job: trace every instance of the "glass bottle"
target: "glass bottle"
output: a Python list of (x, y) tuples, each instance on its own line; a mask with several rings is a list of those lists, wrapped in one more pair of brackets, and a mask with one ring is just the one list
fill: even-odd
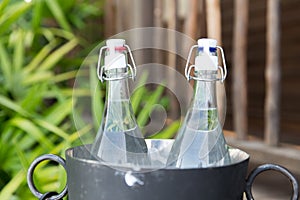
[[(187, 113), (173, 145), (167, 162), (169, 166), (180, 168), (199, 168), (212, 167), (224, 165), (230, 162), (227, 145), (222, 130), (222, 126), (219, 119), (218, 114), (216, 92), (216, 81), (220, 80), (223, 82), (227, 74), (223, 52), (220, 47), (216, 46), (217, 42), (215, 39), (198, 39), (198, 45), (194, 45), (191, 49), (186, 66), (186, 75), (187, 79), (194, 79), (194, 95)], [(194, 65), (188, 67), (189, 59), (194, 48), (197, 48), (197, 53)], [(218, 66), (217, 48), (220, 48), (222, 53), (224, 70)], [(194, 76), (190, 76), (191, 70), (194, 67)], [(218, 68), (221, 72), (221, 78), (218, 78)]]
[[(129, 91), (128, 80), (130, 78), (134, 79), (136, 74), (136, 70), (134, 62), (129, 46), (125, 44), (125, 40), (121, 39), (111, 39), (106, 41), (106, 47), (101, 48), (98, 63), (98, 67), (97, 72), (98, 76), (101, 81), (106, 80), (107, 82), (106, 89), (107, 87), (105, 106), (103, 117), (95, 140), (92, 146), (92, 155), (97, 159), (109, 165), (121, 165), (125, 167), (139, 168), (150, 164), (150, 160), (148, 156), (148, 150), (145, 141), (137, 124), (132, 108)], [(100, 67), (102, 51), (106, 51), (105, 54), (104, 65)], [(132, 61), (133, 67), (128, 63), (127, 57), (127, 53), (129, 54)]]

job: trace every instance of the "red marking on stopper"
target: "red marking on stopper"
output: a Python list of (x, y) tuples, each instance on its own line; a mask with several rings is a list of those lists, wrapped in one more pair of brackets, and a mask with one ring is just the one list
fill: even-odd
[(115, 51), (122, 51), (126, 50), (126, 47), (122, 46), (117, 46), (119, 47), (115, 47)]

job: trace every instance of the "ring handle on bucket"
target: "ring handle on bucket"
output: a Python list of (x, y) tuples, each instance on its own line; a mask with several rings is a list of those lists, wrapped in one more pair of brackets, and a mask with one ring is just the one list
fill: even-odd
[(294, 176), (285, 168), (281, 166), (272, 164), (264, 164), (254, 169), (249, 175), (246, 181), (246, 187), (245, 191), (247, 199), (250, 200), (254, 200), (252, 193), (252, 185), (257, 175), (265, 171), (272, 170), (278, 171), (287, 177), (291, 183), (293, 188), (293, 194), (291, 199), (294, 200), (298, 200), (299, 195), (298, 192), (299, 186), (298, 188), (298, 183)]
[(51, 154), (46, 154), (36, 158), (31, 164), (28, 170), (27, 175), (27, 181), (29, 189), (30, 189), (34, 196), (35, 196), (41, 200), (46, 200), (44, 199), (51, 200), (59, 200), (66, 196), (68, 188), (67, 189), (67, 184), (65, 187), (60, 193), (52, 192), (48, 192), (44, 194), (40, 193), (37, 189), (34, 183), (33, 179), (33, 175), (34, 171), (38, 164), (42, 162), (42, 161), (49, 160), (54, 161), (63, 166), (66, 171), (66, 167), (65, 160), (59, 156)]

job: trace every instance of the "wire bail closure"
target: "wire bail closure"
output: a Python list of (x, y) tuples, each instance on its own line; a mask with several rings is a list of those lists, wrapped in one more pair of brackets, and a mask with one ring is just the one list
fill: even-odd
[[(105, 65), (104, 65), (101, 66), (102, 53), (103, 55), (104, 51), (108, 49), (108, 46), (104, 46), (100, 48), (98, 59), (97, 68), (97, 73), (98, 79), (102, 82), (105, 80), (120, 80), (126, 78), (132, 78), (133, 82), (135, 80), (136, 74), (137, 72), (135, 62), (132, 55), (130, 47), (128, 45), (124, 45), (124, 46), (127, 50), (129, 54), (130, 58), (132, 62), (133, 68), (128, 62), (126, 68), (127, 70), (127, 66), (130, 70), (130, 75), (128, 72), (124, 73), (124, 76), (111, 78), (107, 77), (104, 75), (104, 71)], [(116, 59), (119, 57), (115, 58)]]
[(221, 66), (218, 66), (218, 68), (220, 71), (221, 77), (214, 79), (208, 79), (196, 77), (192, 75), (190, 75), (193, 68), (195, 68), (195, 65), (190, 65), (189, 67), (189, 64), (193, 50), (196, 48), (198, 48), (198, 45), (193, 45), (190, 50), (188, 56), (185, 68), (185, 77), (186, 77), (188, 81), (192, 79), (194, 80), (203, 81), (211, 82), (212, 81), (220, 81), (223, 83), (227, 76), (227, 69), (225, 59), (225, 55), (223, 50), (222, 47), (218, 46), (215, 47), (220, 50), (221, 54), (222, 61), (223, 65), (223, 69)]

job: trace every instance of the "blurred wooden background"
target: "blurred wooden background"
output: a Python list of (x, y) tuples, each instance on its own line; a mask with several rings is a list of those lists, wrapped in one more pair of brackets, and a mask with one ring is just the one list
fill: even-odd
[[(263, 146), (280, 148), (287, 145), (289, 149), (297, 150), (300, 143), (300, 109), (299, 105), (300, 99), (300, 73), (299, 69), (300, 58), (298, 51), (300, 44), (300, 1), (296, 0), (187, 0), (107, 0), (105, 12), (105, 36), (109, 37), (124, 30), (141, 27), (162, 27), (176, 30), (186, 34), (196, 40), (202, 37), (209, 37), (217, 39), (225, 51), (229, 74), (226, 82), (227, 104), (227, 113), (225, 125), (225, 129), (231, 131), (232, 135), (240, 141), (245, 141), (249, 142), (253, 140), (262, 142)], [(160, 62), (159, 59), (182, 72), (185, 62), (175, 56), (159, 54), (168, 58), (151, 57), (148, 62)], [(176, 118), (176, 105), (173, 117)]]

